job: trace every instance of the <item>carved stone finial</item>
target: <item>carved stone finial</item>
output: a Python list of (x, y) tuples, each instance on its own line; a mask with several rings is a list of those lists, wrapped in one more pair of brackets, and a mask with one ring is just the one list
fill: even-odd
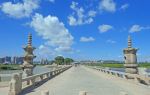
[(132, 41), (131, 36), (128, 36), (128, 48), (132, 48)]
[(28, 46), (32, 46), (32, 35), (33, 34), (29, 33), (28, 38)]

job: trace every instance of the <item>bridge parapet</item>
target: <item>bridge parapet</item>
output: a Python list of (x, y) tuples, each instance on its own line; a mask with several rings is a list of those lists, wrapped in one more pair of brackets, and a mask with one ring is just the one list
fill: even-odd
[(124, 72), (115, 71), (102, 68), (92, 67), (92, 69), (95, 69), (104, 73), (115, 76), (120, 78), (127, 79), (127, 80), (133, 78), (131, 79), (135, 80), (135, 82), (147, 85), (150, 85), (150, 77), (137, 74), (124, 73)]
[(13, 74), (12, 78), (9, 84), (9, 89), (10, 87), (9, 91), (9, 95), (19, 95), (22, 91), (23, 90), (29, 87), (34, 86), (34, 85), (39, 83), (49, 78), (52, 78), (57, 75), (63, 72), (72, 67), (71, 65), (67, 66), (64, 66), (61, 68), (48, 72), (40, 74), (38, 74), (24, 78), (22, 78), (22, 73), (17, 74), (19, 73), (17, 73)]

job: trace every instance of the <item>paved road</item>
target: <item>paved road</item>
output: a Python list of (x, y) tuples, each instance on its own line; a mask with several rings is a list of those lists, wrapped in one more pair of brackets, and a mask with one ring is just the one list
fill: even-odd
[[(126, 92), (130, 95), (144, 95), (145, 91), (145, 90), (143, 90), (135, 91), (138, 93), (132, 93), (136, 90), (142, 88), (136, 88), (138, 87), (132, 88), (130, 88), (134, 85), (131, 86), (130, 85), (130, 84), (123, 83), (123, 86), (121, 82), (119, 82), (120, 80), (116, 83), (117, 79), (114, 83), (114, 79), (106, 76), (104, 76), (98, 72), (84, 67), (72, 67), (72, 68), (58, 76), (51, 80), (47, 82), (41, 86), (33, 90), (29, 93), (25, 93), (25, 95), (40, 95), (41, 91), (44, 90), (49, 90), (50, 94), (51, 95), (78, 95), (79, 91), (87, 91), (88, 93), (88, 95), (121, 95), (118, 93), (122, 92)], [(150, 90), (149, 88), (146, 88), (146, 90), (146, 91)], [(124, 87), (125, 86), (129, 86), (131, 87)], [(150, 94), (145, 94), (145, 95), (149, 95)], [(120, 85), (121, 83), (121, 87)], [(140, 94), (141, 93), (143, 94)]]

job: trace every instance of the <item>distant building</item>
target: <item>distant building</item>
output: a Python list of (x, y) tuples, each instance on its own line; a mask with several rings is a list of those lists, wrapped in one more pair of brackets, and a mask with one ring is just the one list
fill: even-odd
[(7, 57), (0, 58), (0, 64), (22, 64), (23, 62), (23, 57), (13, 57), (5, 56)]
[(0, 58), (0, 64), (4, 64), (5, 60), (5, 58)]
[(12, 58), (7, 56), (6, 55), (4, 64), (11, 64), (12, 63), (11, 59)]
[(50, 62), (46, 59), (42, 59), (40, 63), (43, 64), (48, 64)]
[(13, 57), (13, 62), (11, 63), (16, 64), (22, 64), (23, 63), (23, 59), (25, 58), (22, 57)]

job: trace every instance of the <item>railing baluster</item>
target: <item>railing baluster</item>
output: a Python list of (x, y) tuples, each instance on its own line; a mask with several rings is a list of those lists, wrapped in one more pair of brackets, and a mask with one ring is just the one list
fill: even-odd
[(81, 91), (80, 90), (79, 95), (87, 95), (87, 92), (85, 91)]
[(41, 95), (49, 95), (49, 91), (47, 90), (43, 91), (41, 91)]

